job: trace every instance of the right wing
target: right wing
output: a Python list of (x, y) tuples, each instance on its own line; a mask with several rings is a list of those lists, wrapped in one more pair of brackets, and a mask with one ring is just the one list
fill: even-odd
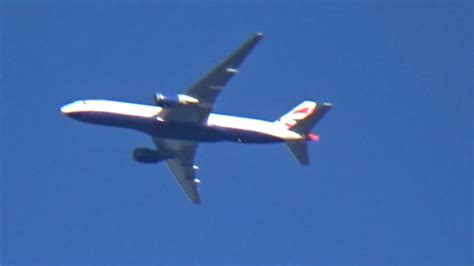
[(218, 65), (203, 78), (195, 84), (186, 90), (183, 94), (190, 96), (199, 100), (200, 103), (196, 105), (184, 106), (180, 106), (163, 110), (160, 114), (160, 117), (168, 121), (200, 123), (204, 123), (209, 115), (218, 96), (224, 87), (237, 72), (246, 57), (263, 37), (263, 33), (257, 33), (248, 40), (225, 60)]
[(197, 183), (195, 177), (196, 168), (194, 164), (194, 159), (198, 144), (194, 142), (178, 140), (152, 138), (158, 150), (165, 151), (174, 154), (174, 158), (166, 160), (168, 167), (173, 173), (181, 186), (194, 204), (199, 204), (201, 203), (197, 187)]

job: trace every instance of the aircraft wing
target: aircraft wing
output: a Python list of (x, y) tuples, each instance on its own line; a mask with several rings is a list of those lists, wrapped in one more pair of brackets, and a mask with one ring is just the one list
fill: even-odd
[(194, 142), (178, 140), (164, 139), (153, 138), (157, 149), (175, 154), (176, 157), (166, 160), (167, 166), (171, 170), (186, 193), (194, 204), (201, 204), (195, 177), (196, 168), (194, 164), (194, 159), (198, 144)]
[(200, 103), (196, 105), (183, 106), (165, 109), (160, 115), (164, 120), (181, 122), (204, 123), (207, 121), (208, 116), (212, 110), (215, 101), (222, 90), (232, 77), (238, 72), (239, 68), (247, 56), (262, 38), (264, 34), (260, 33), (257, 33), (248, 40), (239, 48), (222, 62), (219, 64), (203, 78), (186, 90), (183, 94), (190, 96), (199, 100)]

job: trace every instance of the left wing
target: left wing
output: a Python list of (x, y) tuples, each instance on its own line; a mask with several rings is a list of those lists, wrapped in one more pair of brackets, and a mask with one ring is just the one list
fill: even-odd
[(187, 122), (198, 123), (204, 123), (212, 110), (215, 101), (222, 90), (230, 80), (238, 71), (240, 66), (253, 49), (263, 37), (263, 33), (257, 33), (248, 40), (232, 54), (212, 70), (203, 78), (195, 84), (186, 90), (183, 94), (199, 100), (199, 104), (186, 106), (181, 106), (165, 109), (160, 113), (160, 117), (167, 121)]
[(201, 203), (197, 187), (199, 181), (195, 177), (196, 167), (194, 164), (194, 159), (198, 144), (194, 142), (178, 140), (164, 139), (152, 138), (158, 150), (169, 152), (175, 154), (174, 158), (166, 160), (166, 162), (169, 168), (173, 173), (184, 190), (194, 204), (199, 204)]

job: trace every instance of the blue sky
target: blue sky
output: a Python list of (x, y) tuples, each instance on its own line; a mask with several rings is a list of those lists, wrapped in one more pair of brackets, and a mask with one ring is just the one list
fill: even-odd
[[(20, 263), (131, 263), (266, 263), (447, 264), (472, 262), (472, 20), (472, 4), (468, 1), (338, 1), (290, 1), (166, 2), (119, 3), (114, 1), (95, 3), (25, 2), (1, 1), (1, 99), (1, 264)], [(283, 145), (242, 145), (227, 143), (203, 144), (198, 151), (197, 163), (200, 167), (202, 207), (193, 206), (164, 165), (141, 165), (131, 159), (133, 148), (153, 145), (149, 137), (133, 131), (88, 125), (64, 117), (59, 111), (60, 106), (76, 99), (99, 98), (152, 104), (153, 92), (177, 93), (188, 87), (256, 31), (264, 31), (265, 37), (221, 96), (215, 107), (216, 112), (274, 120), (304, 99), (332, 102), (334, 107), (315, 129), (322, 141), (309, 147), (313, 165), (305, 168), (298, 165)]]

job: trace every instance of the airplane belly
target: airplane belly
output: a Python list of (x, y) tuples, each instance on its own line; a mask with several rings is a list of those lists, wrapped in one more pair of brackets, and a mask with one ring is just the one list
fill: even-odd
[(203, 142), (229, 141), (243, 143), (269, 143), (282, 142), (282, 139), (265, 133), (243, 129), (223, 127), (215, 125), (202, 125), (186, 123), (166, 122), (162, 122), (153, 117), (147, 117), (132, 115), (128, 115), (104, 112), (79, 112), (70, 116), (77, 120), (88, 123), (109, 126), (138, 130), (154, 137), (185, 140)]
[(201, 142), (214, 142), (227, 140), (224, 136), (219, 132), (211, 128), (204, 126), (194, 124), (165, 122), (159, 122), (156, 124), (146, 132), (154, 137), (185, 140)]
[(217, 127), (213, 126), (215, 127), (211, 127), (214, 131), (219, 132), (220, 136), (225, 139), (223, 140), (241, 143), (271, 143), (284, 142), (281, 138), (260, 132), (241, 129), (222, 127)]
[(69, 114), (68, 116), (79, 121), (87, 123), (94, 124), (119, 127), (132, 128), (136, 127), (139, 124), (143, 123), (144, 117), (135, 116), (129, 115), (120, 115), (115, 113), (103, 112), (88, 111), (86, 112), (77, 112)]
[(267, 143), (284, 142), (284, 141), (292, 138), (296, 139), (301, 137), (299, 135), (284, 129), (273, 123), (266, 121), (254, 119), (239, 117), (216, 114), (212, 113), (209, 117), (207, 123), (209, 127), (215, 128), (227, 137), (229, 141), (233, 141), (245, 143)]
[(165, 138), (186, 140), (202, 142), (206, 142), (229, 141), (243, 143), (268, 143), (281, 142), (282, 140), (278, 138), (257, 132), (255, 132), (244, 130), (239, 130), (219, 127), (182, 123), (168, 123), (164, 122), (159, 125), (152, 128), (149, 134), (155, 137)]
[(204, 126), (192, 124), (181, 123), (161, 122), (153, 117), (146, 117), (134, 115), (128, 115), (105, 112), (79, 112), (69, 115), (73, 118), (82, 122), (93, 124), (131, 129), (143, 132), (154, 137), (185, 140), (205, 142), (213, 142), (226, 140), (230, 137), (217, 130)]

